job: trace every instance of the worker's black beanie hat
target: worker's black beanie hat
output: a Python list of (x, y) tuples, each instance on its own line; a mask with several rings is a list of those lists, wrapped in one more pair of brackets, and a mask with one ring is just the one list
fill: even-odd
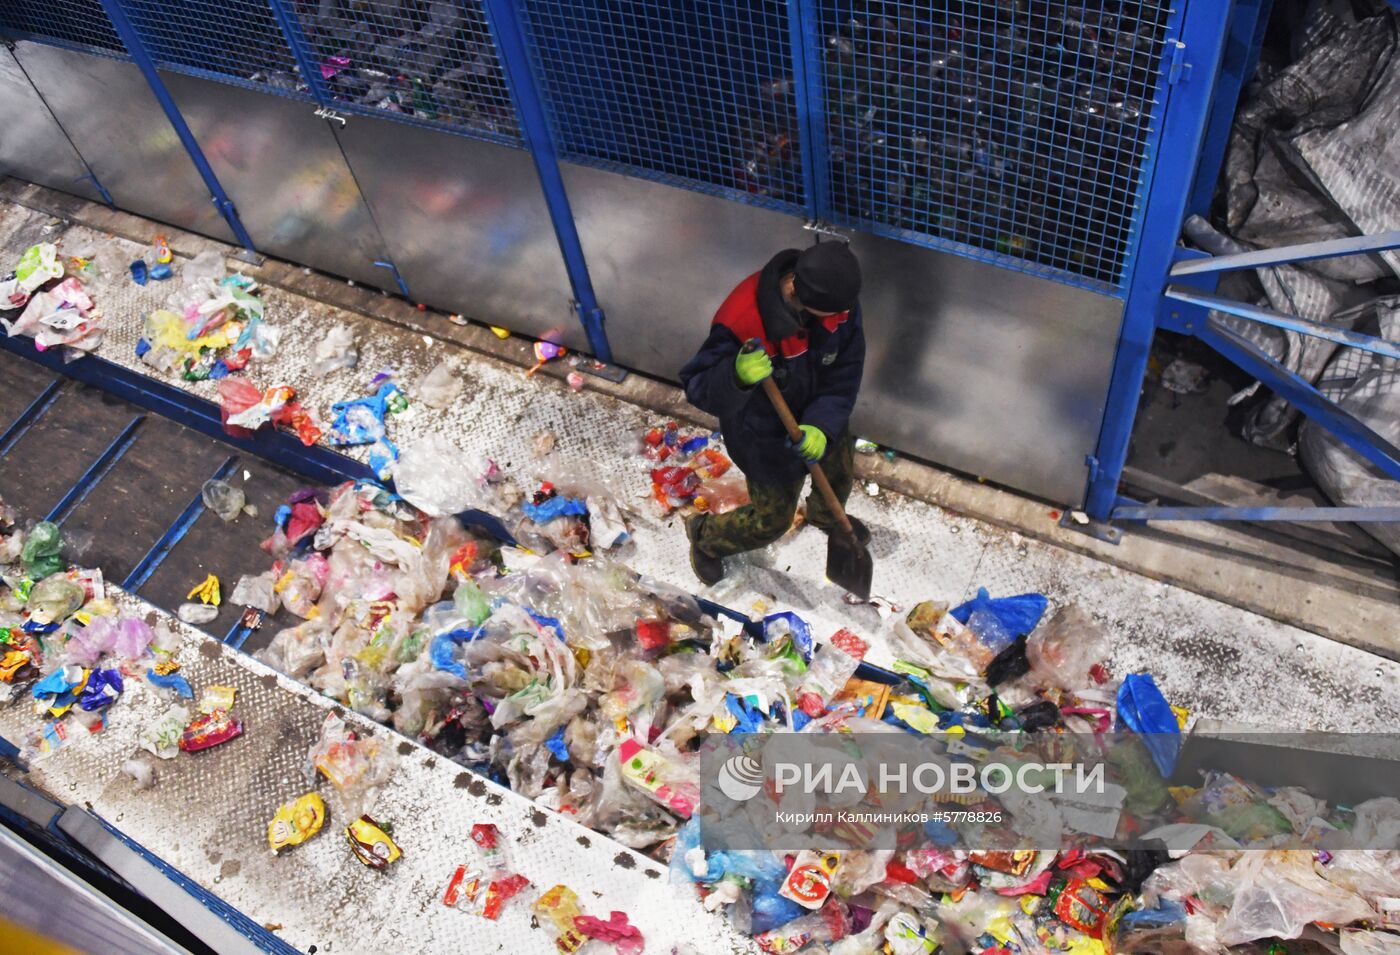
[(840, 312), (848, 310), (855, 305), (861, 288), (861, 275), (858, 260), (843, 241), (826, 241), (808, 248), (801, 253), (796, 263), (794, 289), (796, 296), (806, 308), (822, 312)]

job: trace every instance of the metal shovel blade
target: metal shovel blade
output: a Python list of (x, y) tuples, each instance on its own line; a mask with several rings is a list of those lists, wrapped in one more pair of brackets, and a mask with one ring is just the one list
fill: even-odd
[(873, 559), (867, 547), (863, 546), (852, 536), (839, 529), (833, 529), (828, 538), (826, 573), (827, 578), (863, 601), (870, 599), (873, 574)]

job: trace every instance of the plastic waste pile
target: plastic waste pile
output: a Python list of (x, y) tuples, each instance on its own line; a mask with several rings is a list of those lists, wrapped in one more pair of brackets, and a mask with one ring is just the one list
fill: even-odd
[(677, 422), (670, 421), (663, 425), (648, 428), (643, 434), (639, 445), (642, 456), (651, 463), (650, 475), (652, 496), (664, 517), (680, 509), (723, 514), (748, 502), (747, 483), (721, 450), (720, 434), (716, 432), (682, 430)]
[(264, 322), (264, 310), (255, 281), (241, 274), (224, 276), (222, 259), (215, 253), (204, 253), (185, 265), (185, 293), (174, 296), (184, 301), (177, 311), (157, 309), (147, 317), (135, 349), (138, 357), (155, 369), (190, 381), (219, 380), (247, 368), (252, 361), (266, 361), (275, 356), (282, 330)]
[[(670, 864), (675, 878), (694, 884), (710, 909), (723, 909), (768, 952), (1053, 952), (1168, 951), (1187, 943), (1209, 952), (1257, 939), (1296, 937), (1314, 923), (1351, 927), (1356, 938), (1388, 944), (1395, 914), (1385, 908), (1400, 882), (1400, 853), (1279, 849), (1270, 856), (1235, 846), (1347, 823), (1353, 812), (1379, 826), (1400, 824), (1400, 805), (1391, 799), (1349, 808), (1306, 802), (1300, 790), (1268, 790), (1228, 774), (1214, 774), (1197, 786), (1169, 790), (1165, 781), (1186, 714), (1172, 709), (1148, 674), (1111, 675), (1108, 638), (1087, 614), (1071, 606), (1050, 614), (1040, 594), (994, 599), (985, 592), (958, 608), (928, 601), (887, 620), (881, 637), (897, 659), (892, 671), (862, 668), (868, 640), (843, 629), (815, 647), (810, 625), (790, 611), (747, 622), (713, 614), (689, 595), (634, 573), (592, 542), (593, 507), (567, 490), (546, 486), (526, 495), (489, 464), (462, 474), (474, 506), (507, 515), (517, 540), (505, 544), (449, 512), (431, 516), (380, 486), (364, 483), (297, 495), (279, 514), (276, 531), (264, 546), (275, 561), (259, 590), (304, 620), (278, 633), (261, 656), (266, 663), (523, 795)], [(705, 734), (874, 732), (977, 739), (978, 734), (1105, 733), (1115, 727), (1147, 742), (1118, 768), (1125, 806), (1162, 826), (1192, 826), (1199, 847), (1173, 862), (1165, 850), (966, 851), (953, 848), (834, 852), (817, 899), (789, 885), (804, 855), (764, 851), (705, 852), (699, 843), (699, 745)]]
[[(126, 615), (107, 593), (101, 570), (69, 566), (61, 555), (62, 538), (57, 526), (43, 521), (25, 533), (8, 520), (3, 523), (5, 564), (0, 582), (0, 702), (11, 705), (28, 696), (40, 725), (24, 742), (23, 755), (30, 759), (52, 755), (80, 733), (97, 733), (121, 713), (121, 699), (137, 684), (169, 701), (169, 707), (155, 723), (141, 729), (141, 748), (161, 760), (204, 750), (235, 738), (242, 733), (242, 724), (233, 714), (235, 689), (213, 685), (203, 687), (198, 699), (174, 656), (184, 640), (160, 619)], [(142, 789), (154, 784), (155, 763), (138, 756), (121, 767)]]
[(49, 243), (40, 243), (25, 250), (12, 273), (0, 275), (0, 323), (7, 336), (31, 337), (40, 351), (54, 347), (65, 347), (80, 352), (91, 352), (101, 344), (103, 333), (100, 316), (90, 295), (85, 291), (81, 279), (90, 263), (77, 257), (61, 262), (56, 245)]

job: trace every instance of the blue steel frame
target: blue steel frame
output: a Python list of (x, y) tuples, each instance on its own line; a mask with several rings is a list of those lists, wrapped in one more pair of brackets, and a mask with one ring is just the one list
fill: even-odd
[(1209, 210), (1226, 153), (1238, 100), (1257, 68), (1274, 0), (1236, 0), (1232, 13), (1226, 47), (1195, 178), (1187, 206), (1187, 214), (1206, 215)]
[(237, 242), (244, 247), (249, 255), (257, 255), (253, 242), (238, 216), (233, 203), (224, 190), (193, 134), (170, 94), (141, 38), (126, 15), (118, 0), (100, 0), (118, 36), (126, 47), (133, 62), (140, 70), (157, 101), (190, 157), (211, 195), (211, 200), (230, 228)]
[(1218, 272), (1400, 248), (1400, 231), (1214, 257), (1177, 248), (1177, 238), (1186, 214), (1208, 212), (1226, 149), (1239, 95), (1256, 68), (1273, 0), (1239, 0), (1231, 5), (1196, 0), (1186, 8), (1181, 38), (1186, 69), (1164, 71), (1173, 85), (1165, 108), (1160, 145), (1176, 149), (1174, 156), (1156, 161), (1142, 228), (1142, 240), (1134, 267), (1098, 447), (1089, 459), (1085, 511), (1098, 521), (1195, 520), (1199, 521), (1400, 522), (1400, 507), (1239, 508), (1235, 507), (1151, 507), (1118, 495), (1152, 339), (1158, 328), (1195, 336), (1261, 381), (1389, 476), (1400, 481), (1400, 451), (1300, 378), (1207, 314), (1210, 309), (1391, 357), (1400, 357), (1400, 345), (1222, 298), (1212, 293)]
[(482, 0), (487, 22), (494, 37), (503, 70), (519, 116), (522, 136), (534, 162), (574, 296), (574, 306), (596, 357), (609, 365), (614, 362), (604, 327), (605, 316), (597, 300), (563, 180), (557, 151), (537, 83), (529, 59), (516, 0)]
[[(1245, 303), (1235, 302), (1196, 287), (1172, 284), (1166, 287), (1158, 327), (1197, 338), (1285, 399), (1369, 463), (1394, 480), (1400, 481), (1400, 449), (1321, 393), (1315, 386), (1282, 365), (1210, 313), (1215, 310), (1257, 323), (1283, 328), (1390, 358), (1400, 358), (1400, 343), (1312, 322)], [(1130, 521), (1166, 520), (1400, 523), (1400, 506), (1342, 507), (1152, 507), (1117, 495), (1107, 519)], [(1170, 276), (1200, 285), (1211, 285), (1219, 272), (1400, 248), (1400, 230), (1378, 236), (1363, 236), (1214, 257), (1179, 249)]]

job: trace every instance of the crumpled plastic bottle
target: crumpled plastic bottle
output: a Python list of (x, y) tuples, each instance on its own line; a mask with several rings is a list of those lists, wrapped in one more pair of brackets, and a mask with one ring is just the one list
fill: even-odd
[(230, 522), (237, 518), (246, 504), (246, 495), (242, 489), (220, 479), (211, 479), (202, 486), (201, 496), (205, 506), (216, 513), (223, 521)]
[(60, 530), (55, 524), (45, 521), (36, 525), (26, 539), (21, 554), (21, 562), (26, 575), (36, 579), (47, 577), (63, 569), (65, 563), (59, 554), (62, 540)]

